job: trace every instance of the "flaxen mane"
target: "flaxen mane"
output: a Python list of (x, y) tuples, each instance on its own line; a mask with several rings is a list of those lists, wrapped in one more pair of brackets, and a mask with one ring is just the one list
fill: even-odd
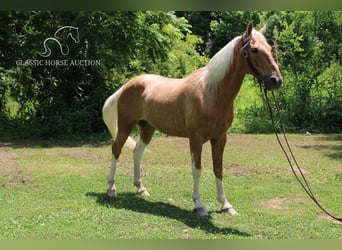
[(221, 82), (221, 81), (230, 69), (231, 66), (233, 62), (234, 56), (234, 49), (237, 44), (240, 40), (242, 36), (238, 36), (231, 41), (224, 47), (214, 55), (206, 66), (205, 65), (204, 72), (202, 78), (202, 84), (205, 86), (213, 87), (214, 86)]

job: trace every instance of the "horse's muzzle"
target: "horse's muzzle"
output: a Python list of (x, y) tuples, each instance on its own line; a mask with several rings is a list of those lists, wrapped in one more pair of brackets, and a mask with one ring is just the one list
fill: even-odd
[(265, 88), (268, 90), (274, 90), (280, 88), (280, 87), (282, 84), (283, 80), (281, 76), (280, 77), (276, 76), (268, 76), (270, 77), (265, 77), (264, 80)]

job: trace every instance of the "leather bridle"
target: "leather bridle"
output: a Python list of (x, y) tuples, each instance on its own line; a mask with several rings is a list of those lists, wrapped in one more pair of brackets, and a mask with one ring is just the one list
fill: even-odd
[(242, 36), (242, 47), (241, 49), (243, 56), (245, 59), (254, 76), (257, 80), (260, 85), (261, 86), (263, 82), (264, 84), (264, 79), (262, 76), (253, 64), (250, 59), (248, 50), (247, 48), (250, 43), (252, 39), (252, 32), (246, 37)]

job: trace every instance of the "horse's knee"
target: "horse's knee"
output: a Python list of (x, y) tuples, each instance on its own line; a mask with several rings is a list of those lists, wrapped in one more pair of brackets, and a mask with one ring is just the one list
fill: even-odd
[(122, 147), (123, 146), (119, 146), (116, 140), (114, 143), (113, 141), (112, 148), (112, 154), (114, 155), (115, 159), (118, 159), (121, 153)]
[(215, 177), (218, 179), (222, 181), (223, 177), (223, 171), (222, 167), (214, 167), (213, 169)]
[(194, 178), (199, 178), (201, 175), (202, 169), (200, 168), (198, 168), (193, 165), (192, 168), (192, 174)]

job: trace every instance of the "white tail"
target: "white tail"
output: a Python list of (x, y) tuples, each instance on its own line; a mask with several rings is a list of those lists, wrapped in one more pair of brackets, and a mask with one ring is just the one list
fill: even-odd
[[(117, 135), (118, 129), (117, 127), (118, 123), (118, 101), (121, 94), (121, 88), (109, 97), (106, 100), (102, 110), (103, 118), (104, 121), (114, 141), (115, 141)], [(128, 148), (134, 149), (136, 145), (135, 141), (132, 137), (128, 137), (127, 141), (125, 142), (125, 146), (130, 147)]]

